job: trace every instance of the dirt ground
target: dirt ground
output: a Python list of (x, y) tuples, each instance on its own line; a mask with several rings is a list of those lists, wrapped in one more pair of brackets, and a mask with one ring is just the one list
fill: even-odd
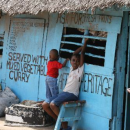
[(1, 119), (0, 117), (0, 130), (54, 130), (54, 124), (53, 126), (43, 127), (14, 127), (4, 126), (5, 122), (4, 123), (5, 119), (3, 116)]

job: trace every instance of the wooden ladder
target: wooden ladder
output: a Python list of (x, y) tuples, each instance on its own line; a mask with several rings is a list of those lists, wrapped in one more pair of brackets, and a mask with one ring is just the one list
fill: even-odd
[[(55, 126), (54, 130), (60, 130), (61, 124), (61, 122), (66, 122), (73, 121), (73, 123), (72, 130), (77, 130), (78, 122), (81, 118), (81, 110), (82, 106), (87, 102), (84, 100), (80, 100), (78, 101), (74, 101), (64, 102), (61, 107), (59, 115)], [(73, 113), (74, 114), (70, 116), (66, 114), (68, 113), (67, 112)]]

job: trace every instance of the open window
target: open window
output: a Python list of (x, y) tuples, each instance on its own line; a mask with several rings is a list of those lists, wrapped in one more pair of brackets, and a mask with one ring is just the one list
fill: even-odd
[(70, 58), (73, 52), (78, 48), (83, 45), (84, 41), (84, 38), (89, 38), (89, 40), (87, 44), (85, 56), (85, 63), (91, 64), (93, 65), (104, 66), (105, 60), (105, 54), (106, 44), (107, 36), (107, 32), (99, 31), (93, 31), (87, 30), (76, 28), (74, 28), (64, 27), (63, 32), (62, 41), (61, 39), (60, 53), (60, 57), (65, 58)]

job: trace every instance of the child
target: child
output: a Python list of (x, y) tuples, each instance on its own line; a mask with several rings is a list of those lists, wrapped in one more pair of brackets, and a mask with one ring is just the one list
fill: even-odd
[[(59, 113), (59, 106), (64, 102), (70, 101), (74, 101), (78, 100), (79, 89), (81, 82), (81, 80), (83, 76), (84, 64), (83, 66), (84, 62), (84, 55), (86, 47), (87, 41), (89, 39), (85, 39), (85, 41), (84, 46), (77, 49), (73, 54), (71, 58), (70, 62), (72, 66), (70, 69), (70, 71), (65, 88), (64, 89), (62, 93), (61, 91), (61, 93), (56, 96), (58, 97), (53, 97), (49, 100), (51, 100), (51, 103), (50, 104), (45, 102), (43, 104), (43, 109), (52, 117), (53, 117), (56, 121)], [(71, 127), (68, 127), (68, 123), (67, 122), (63, 122), (62, 125), (63, 129), (61, 130), (71, 130)], [(81, 50), (81, 54), (80, 55), (78, 54)]]
[(47, 66), (47, 70), (46, 85), (46, 98), (45, 102), (50, 103), (50, 98), (56, 96), (57, 96), (57, 95), (59, 92), (57, 84), (58, 70), (62, 68), (63, 66), (64, 68), (67, 62), (67, 58), (62, 65), (60, 62), (59, 64), (58, 59), (58, 51), (56, 49), (52, 49), (49, 54), (49, 58), (50, 60), (48, 62)]

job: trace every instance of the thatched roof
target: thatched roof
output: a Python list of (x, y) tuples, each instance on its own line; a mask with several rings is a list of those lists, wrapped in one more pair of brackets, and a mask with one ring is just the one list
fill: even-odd
[(52, 12), (63, 12), (68, 11), (66, 12), (75, 11), (85, 11), (91, 8), (92, 12), (93, 11), (97, 8), (103, 9), (109, 7), (110, 7), (116, 4), (116, 5), (121, 6), (130, 6), (130, 0), (0, 0), (0, 8), (4, 13), (8, 13), (9, 15), (18, 14), (26, 13), (33, 14), (38, 14), (36, 13), (45, 11)]

